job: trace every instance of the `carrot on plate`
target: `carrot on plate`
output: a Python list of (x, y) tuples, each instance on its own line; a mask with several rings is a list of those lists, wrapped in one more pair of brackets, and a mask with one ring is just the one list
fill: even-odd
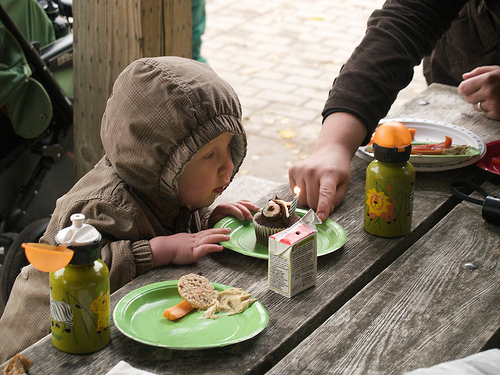
[(181, 302), (176, 305), (166, 309), (165, 310), (163, 314), (164, 317), (170, 320), (175, 320), (181, 318), (194, 309), (194, 307), (188, 302), (184, 300), (181, 301)]
[(415, 128), (408, 128), (408, 129), (410, 132), (412, 140), (413, 140), (415, 136), (416, 130)]
[(492, 157), (491, 162), (492, 165), (500, 166), (500, 156), (498, 157)]

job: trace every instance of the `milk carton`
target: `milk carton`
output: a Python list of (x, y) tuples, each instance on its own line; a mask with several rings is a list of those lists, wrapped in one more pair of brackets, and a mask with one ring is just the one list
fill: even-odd
[(317, 270), (317, 237), (316, 224), (322, 223), (312, 209), (301, 220), (285, 230), (269, 237), (268, 284), (269, 289), (274, 291), (289, 298), (316, 284)]

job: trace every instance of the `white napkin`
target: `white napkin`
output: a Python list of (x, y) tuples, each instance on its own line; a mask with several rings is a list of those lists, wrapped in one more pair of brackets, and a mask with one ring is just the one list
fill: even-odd
[(133, 367), (124, 361), (121, 361), (111, 369), (106, 375), (157, 375), (150, 372), (144, 371)]
[(474, 354), (464, 358), (444, 363), (425, 369), (418, 369), (405, 374), (408, 375), (496, 375), (500, 374), (500, 349), (492, 349), (486, 351)]

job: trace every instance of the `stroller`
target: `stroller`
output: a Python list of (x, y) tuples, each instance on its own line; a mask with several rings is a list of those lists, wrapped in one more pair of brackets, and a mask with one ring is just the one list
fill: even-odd
[[(0, 0), (0, 220), (0, 258), (2, 265), (0, 271), (0, 316), (3, 311), (14, 282), (22, 267), (28, 263), (21, 244), (25, 242), (37, 242), (46, 229), (50, 214), (55, 206), (55, 200), (73, 185), (74, 177), (72, 160), (64, 162), (72, 149), (73, 99), (73, 35), (71, 31), (71, 0)], [(63, 171), (64, 176), (51, 179), (54, 185), (43, 193), (43, 182), (56, 164), (66, 165), (67, 171)]]

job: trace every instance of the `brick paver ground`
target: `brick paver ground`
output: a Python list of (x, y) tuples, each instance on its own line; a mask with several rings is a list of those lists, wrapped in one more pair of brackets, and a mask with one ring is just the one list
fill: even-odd
[[(207, 27), (203, 37), (202, 54), (217, 73), (231, 84), (239, 96), (243, 110), (244, 124), (248, 134), (249, 146), (247, 157), (241, 169), (241, 173), (278, 182), (288, 181), (288, 167), (311, 153), (321, 126), (321, 113), (330, 87), (340, 68), (363, 37), (367, 20), (372, 11), (383, 4), (384, 0), (323, 0), (301, 1), (269, 0), (207, 0)], [(404, 102), (426, 87), (420, 67), (416, 67), (414, 80), (398, 97), (395, 106)]]

